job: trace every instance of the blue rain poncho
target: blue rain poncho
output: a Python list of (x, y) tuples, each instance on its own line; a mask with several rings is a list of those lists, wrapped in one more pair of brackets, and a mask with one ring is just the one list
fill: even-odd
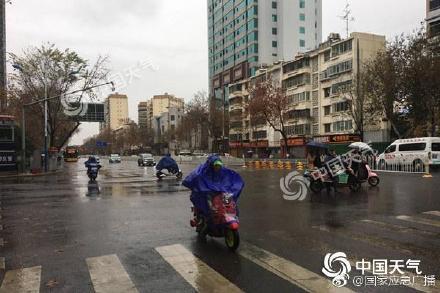
[(165, 156), (160, 160), (156, 166), (156, 170), (160, 171), (165, 169), (171, 172), (173, 171), (177, 172), (179, 169), (178, 165), (174, 159), (170, 156)]
[(217, 156), (212, 155), (208, 158), (206, 162), (198, 167), (185, 178), (182, 184), (191, 190), (191, 200), (195, 207), (199, 208), (204, 213), (209, 213), (209, 208), (207, 202), (207, 196), (208, 196), (214, 193), (231, 193), (234, 200), (236, 203), (244, 186), (244, 183), (240, 175), (236, 172), (227, 168), (223, 167), (217, 172), (213, 170), (213, 163), (217, 160), (221, 159)]

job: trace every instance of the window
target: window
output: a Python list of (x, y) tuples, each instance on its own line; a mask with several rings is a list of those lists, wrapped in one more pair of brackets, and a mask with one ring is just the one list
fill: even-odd
[(265, 131), (256, 131), (252, 133), (252, 138), (255, 139), (263, 139), (267, 137), (267, 132)]
[(283, 82), (283, 88), (285, 89), (302, 85), (306, 84), (310, 84), (310, 74), (300, 74), (302, 75), (297, 75), (289, 78), (284, 81)]
[(426, 143), (411, 143), (409, 144), (403, 144), (399, 145), (399, 151), (405, 152), (406, 151), (424, 151), (426, 148)]
[(11, 127), (0, 127), (0, 141), (5, 142), (13, 142), (14, 139), (13, 134), (13, 128)]
[(305, 34), (305, 27), (299, 27), (299, 30), (300, 34)]
[(342, 43), (332, 46), (332, 57), (335, 57), (344, 53), (352, 50), (352, 40), (349, 40)]
[(429, 3), (429, 10), (431, 11), (436, 10), (440, 8), (440, 0), (430, 0)]
[(305, 8), (305, 0), (299, 0), (299, 7), (301, 8)]
[(432, 151), (440, 152), (440, 143), (432, 143)]
[(300, 21), (305, 21), (305, 17), (306, 17), (304, 13), (300, 13), (299, 17)]
[(430, 36), (433, 37), (439, 35), (440, 35), (440, 21), (436, 21), (436, 22), (431, 23), (430, 22), (428, 31)]
[(171, 115), (170, 118), (171, 121), (175, 121), (175, 115)]
[(288, 103), (291, 104), (297, 104), (303, 102), (310, 101), (310, 92), (303, 92), (301, 93), (300, 93), (288, 96)]
[(324, 109), (324, 115), (330, 115), (331, 111), (331, 106), (329, 105), (330, 106), (325, 106)]
[(300, 47), (304, 48), (306, 46), (305, 41), (306, 40), (300, 40)]
[(277, 8), (277, 2), (272, 1), (272, 8), (275, 9)]
[(334, 84), (333, 86), (332, 84), (331, 94), (338, 94), (347, 92), (351, 89), (352, 83), (352, 82), (353, 81), (350, 80), (346, 81)]
[(331, 131), (331, 125), (329, 122), (328, 124), (324, 124), (324, 132), (326, 133), (330, 133)]
[(272, 33), (273, 35), (277, 35), (277, 28), (272, 28)]
[(275, 48), (277, 47), (277, 41), (272, 41), (272, 47)]
[(396, 145), (392, 145), (388, 147), (385, 151), (386, 154), (395, 152), (396, 150)]
[(326, 98), (330, 97), (331, 93), (331, 88), (330, 87), (322, 89), (324, 90), (324, 97)]
[(277, 15), (272, 15), (272, 20), (273, 22), (277, 22)]
[(350, 103), (348, 102), (341, 102), (333, 104), (333, 112), (335, 113), (340, 112), (344, 112), (349, 110)]
[(326, 62), (330, 60), (331, 58), (331, 50), (327, 50), (329, 51), (325, 51), (324, 54), (324, 61)]
[(348, 131), (352, 130), (352, 121), (350, 120), (346, 121), (340, 121), (333, 123), (333, 132), (337, 132)]

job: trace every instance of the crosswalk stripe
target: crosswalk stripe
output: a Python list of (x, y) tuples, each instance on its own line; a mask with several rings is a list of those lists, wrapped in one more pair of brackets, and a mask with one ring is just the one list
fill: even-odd
[(41, 266), (35, 266), (35, 267), (19, 269), (6, 272), (4, 279), (0, 288), (0, 293), (22, 292), (31, 293), (37, 293), (40, 291), (41, 271)]
[(354, 292), (347, 288), (337, 288), (327, 279), (294, 263), (272, 253), (248, 243), (243, 243), (239, 251), (240, 255), (280, 277), (305, 290), (309, 292)]
[(183, 246), (179, 244), (157, 247), (154, 249), (180, 274), (197, 292), (228, 292), (242, 292), (240, 289), (206, 264), (195, 256)]
[(94, 289), (96, 293), (115, 293), (119, 292), (136, 293), (138, 292), (127, 273), (123, 267), (118, 257), (114, 254), (104, 256), (87, 258), (86, 260), (93, 285)]
[(429, 211), (427, 212), (422, 213), (424, 214), (438, 216), (440, 217), (440, 211)]
[(405, 215), (401, 215), (396, 217), (397, 219), (409, 222), (411, 222), (419, 224), (427, 225), (436, 227), (440, 227), (440, 222), (428, 219), (422, 218), (418, 218)]

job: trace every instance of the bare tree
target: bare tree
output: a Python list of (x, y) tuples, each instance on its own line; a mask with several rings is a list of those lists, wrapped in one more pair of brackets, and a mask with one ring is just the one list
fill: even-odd
[[(286, 113), (289, 107), (288, 100), (285, 89), (273, 84), (270, 78), (268, 80), (257, 82), (254, 87), (250, 88), (250, 93), (249, 110), (251, 117), (254, 117), (253, 122), (261, 121), (262, 118), (275, 131), (280, 133), (284, 141), (284, 142), (288, 141), (286, 129)], [(286, 154), (287, 148), (287, 143), (283, 144), (283, 154)]]
[[(66, 102), (82, 102), (87, 98), (94, 101), (98, 93), (94, 90), (85, 90), (106, 80), (108, 73), (106, 57), (98, 57), (96, 63), (92, 65), (86, 60), (70, 49), (61, 50), (50, 44), (39, 47), (31, 47), (24, 51), (22, 55), (9, 54), (10, 59), (16, 69), (10, 76), (10, 92), (12, 96), (11, 106), (15, 108), (14, 113), (20, 114), (22, 104), (39, 101), (45, 97), (45, 87), (47, 92), (47, 97), (61, 96), (73, 90), (84, 90), (77, 97), (66, 97)], [(75, 132), (79, 124), (69, 116), (64, 113), (63, 98), (53, 100), (48, 103), (48, 129), (50, 146), (61, 147), (66, 140)], [(31, 115), (32, 120), (28, 119), (29, 125), (34, 124), (37, 120), (41, 121), (44, 117), (44, 108), (42, 103), (28, 109), (27, 115)], [(28, 132), (38, 141), (37, 137), (42, 137), (45, 130), (41, 128)]]

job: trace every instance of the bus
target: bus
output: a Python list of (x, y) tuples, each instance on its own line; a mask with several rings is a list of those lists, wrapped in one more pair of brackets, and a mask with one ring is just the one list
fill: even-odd
[(0, 171), (17, 171), (17, 161), (16, 150), (17, 146), (15, 128), (15, 121), (13, 116), (7, 115), (0, 115)]
[(79, 156), (79, 152), (78, 148), (74, 147), (68, 147), (65, 149), (64, 156), (64, 161), (67, 162), (78, 162)]

